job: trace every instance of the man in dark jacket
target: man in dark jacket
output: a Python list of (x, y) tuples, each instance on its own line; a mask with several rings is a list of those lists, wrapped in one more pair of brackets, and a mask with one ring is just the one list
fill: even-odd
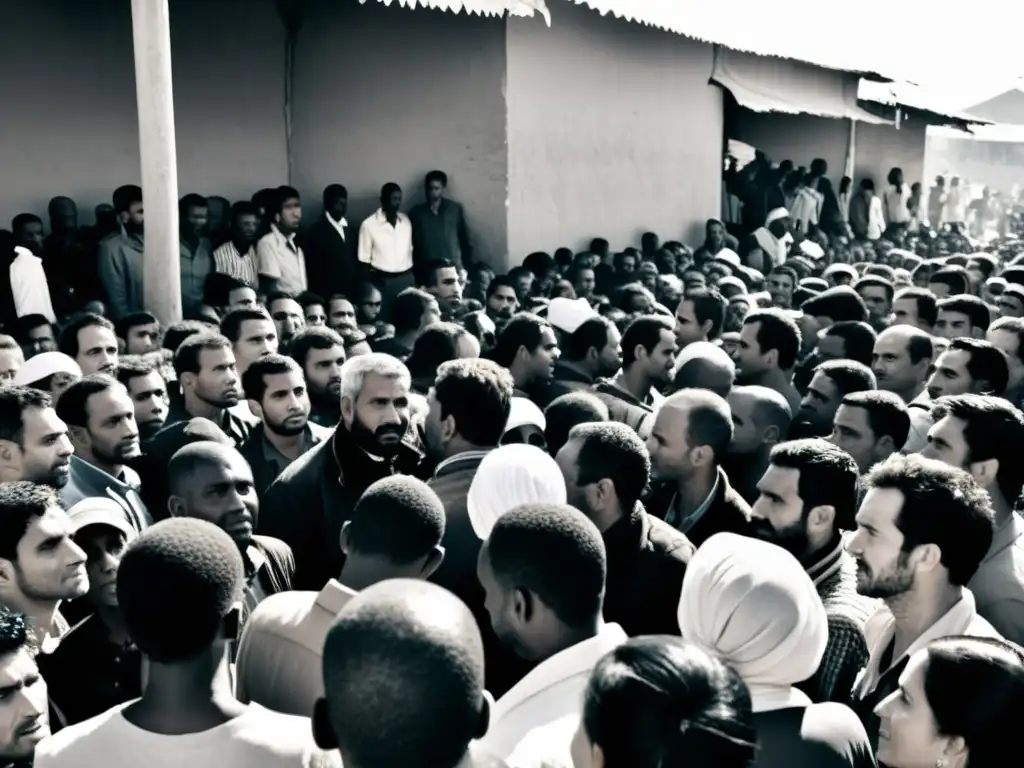
[(604, 614), (605, 621), (619, 623), (630, 636), (652, 634), (679, 634), (677, 613), (684, 572), (695, 548), (686, 536), (663, 521), (648, 514), (639, 500), (650, 479), (650, 457), (642, 440), (627, 426), (614, 422), (581, 424), (571, 430), (568, 441), (555, 457), (566, 480), (568, 502), (586, 514), (601, 531), (607, 553), (607, 569)]
[(339, 545), (341, 529), (364, 490), (376, 481), (393, 474), (416, 474), (423, 457), (419, 450), (408, 443), (410, 375), (406, 366), (395, 358), (380, 352), (352, 357), (341, 368), (341, 420), (331, 439), (325, 440), (292, 463), (269, 488), (263, 500), (262, 514), (258, 526), (260, 533), (281, 539), (293, 549), (297, 566), (295, 589), (318, 590), (341, 571), (345, 559)]
[(685, 534), (696, 547), (718, 532), (747, 533), (752, 509), (731, 486), (720, 464), (733, 437), (733, 422), (728, 403), (718, 395), (703, 389), (683, 389), (668, 397), (658, 411), (647, 446), (651, 456), (653, 476), (657, 482), (648, 501), (649, 511)]
[(346, 219), (348, 196), (346, 188), (339, 184), (331, 184), (324, 189), (323, 196), (324, 213), (309, 229), (302, 244), (309, 286), (323, 296), (342, 294), (353, 298), (358, 277), (358, 263), (356, 255), (358, 228), (352, 229)]
[(542, 399), (545, 406), (561, 395), (579, 391), (590, 391), (598, 379), (615, 376), (622, 365), (621, 335), (615, 325), (606, 318), (596, 316), (585, 321), (572, 333), (564, 336), (561, 346), (561, 356), (555, 363), (552, 378)]

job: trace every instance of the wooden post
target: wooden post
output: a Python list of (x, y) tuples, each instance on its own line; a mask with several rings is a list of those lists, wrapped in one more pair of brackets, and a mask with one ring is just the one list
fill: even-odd
[(177, 176), (168, 0), (131, 0), (141, 163), (141, 178), (145, 209), (144, 306), (166, 325), (182, 319)]

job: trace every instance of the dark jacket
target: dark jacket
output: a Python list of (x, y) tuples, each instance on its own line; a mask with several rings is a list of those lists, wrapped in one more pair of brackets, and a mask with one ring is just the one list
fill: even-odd
[(463, 207), (457, 202), (445, 198), (440, 201), (438, 212), (434, 213), (427, 202), (418, 205), (409, 211), (409, 218), (413, 232), (413, 253), (416, 265), (421, 266), (432, 260), (445, 259), (460, 267), (469, 265), (472, 261), (472, 250)]
[(559, 396), (580, 391), (588, 392), (594, 387), (594, 379), (573, 367), (561, 361), (555, 361), (552, 379), (547, 384), (541, 397), (543, 401), (542, 407), (544, 407)]
[[(278, 475), (278, 465), (273, 461), (268, 459), (264, 450), (264, 435), (265, 425), (261, 422), (252, 430), (244, 444), (238, 450), (249, 464), (252, 469), (257, 494), (262, 499), (266, 491)], [(314, 447), (329, 437), (333, 431), (329, 428), (320, 426), (308, 421), (309, 437)]]
[(663, 521), (648, 514), (641, 503), (637, 504), (631, 515), (620, 520), (603, 534), (607, 555), (607, 569), (604, 617), (606, 621), (620, 624), (630, 636), (654, 634), (679, 635), (677, 614), (683, 577), (695, 548), (687, 537)]
[(609, 408), (610, 420), (623, 423), (640, 433), (645, 434), (648, 420), (653, 418), (653, 409), (648, 405), (639, 401), (628, 392), (615, 385), (611, 380), (601, 380), (594, 385), (593, 391)]
[(296, 563), (292, 550), (286, 543), (279, 539), (264, 535), (253, 535), (250, 544), (266, 558), (267, 566), (259, 572), (262, 587), (269, 595), (292, 590), (294, 578), (296, 571)]
[(358, 227), (346, 226), (346, 236), (344, 240), (333, 225), (323, 216), (319, 217), (309, 229), (301, 242), (306, 265), (307, 281), (310, 289), (325, 299), (335, 293), (341, 293), (354, 298), (358, 274), (358, 264), (356, 252), (359, 233)]
[[(731, 487), (724, 469), (718, 467), (718, 486), (714, 498), (706, 511), (689, 530), (683, 532), (696, 548), (713, 535), (722, 532), (729, 532), (744, 535), (748, 533), (752, 507)], [(666, 482), (655, 487), (649, 497), (647, 508), (651, 514), (663, 520), (666, 518), (676, 494), (676, 483)]]
[(296, 561), (295, 590), (320, 590), (329, 578), (338, 577), (345, 558), (340, 548), (341, 527), (350, 517), (355, 503), (369, 485), (382, 478), (398, 473), (415, 474), (423, 457), (415, 448), (403, 442), (397, 455), (386, 461), (375, 461), (355, 444), (347, 430), (340, 426), (334, 430), (332, 439), (325, 440), (291, 464), (268, 489), (263, 499), (257, 529), (259, 533), (280, 539), (291, 547)]

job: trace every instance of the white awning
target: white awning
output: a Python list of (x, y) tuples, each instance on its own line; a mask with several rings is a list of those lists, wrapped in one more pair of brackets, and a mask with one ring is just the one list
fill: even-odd
[(943, 119), (947, 124), (958, 126), (973, 124), (981, 126), (990, 124), (990, 122), (950, 107), (947, 100), (941, 94), (914, 84), (900, 81), (888, 83), (882, 83), (860, 80), (858, 95), (860, 99), (892, 107), (900, 107), (933, 114), (932, 123)]
[[(415, 8), (420, 7), (447, 11), (455, 13), (464, 12), (471, 14), (489, 16), (502, 16), (506, 14), (522, 17), (531, 17), (538, 12), (550, 27), (551, 18), (546, 5), (546, 0), (377, 0), (388, 6), (394, 3), (402, 7)], [(368, 0), (360, 0), (361, 5)]]
[(740, 105), (755, 112), (777, 112), (789, 114), (806, 114), (839, 119), (851, 119), (866, 123), (887, 124), (892, 122), (873, 115), (857, 106), (859, 75), (823, 69), (817, 66), (797, 61), (759, 56), (717, 47), (711, 81), (728, 90)]

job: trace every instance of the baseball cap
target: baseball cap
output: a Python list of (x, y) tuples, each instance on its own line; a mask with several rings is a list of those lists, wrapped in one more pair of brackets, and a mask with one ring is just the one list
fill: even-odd
[(91, 497), (82, 500), (73, 505), (67, 512), (72, 525), (73, 531), (76, 534), (86, 527), (93, 525), (106, 525), (121, 531), (130, 540), (136, 535), (136, 531), (129, 521), (125, 511), (118, 502), (110, 498), (104, 497)]

